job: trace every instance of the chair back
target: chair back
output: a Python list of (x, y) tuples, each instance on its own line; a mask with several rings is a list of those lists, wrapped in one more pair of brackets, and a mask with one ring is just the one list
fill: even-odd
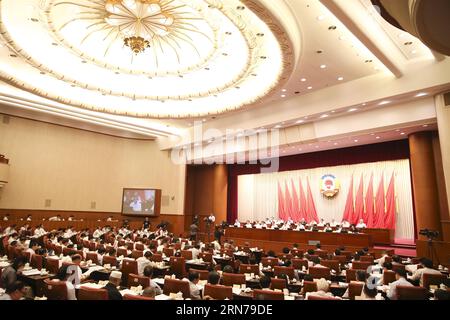
[(68, 299), (67, 290), (67, 286), (65, 281), (59, 281), (47, 279), (45, 279), (44, 282), (44, 286), (43, 291), (48, 300), (66, 300)]
[(372, 264), (371, 262), (365, 261), (353, 261), (352, 264), (352, 269), (360, 269), (367, 270)]
[(32, 254), (30, 265), (34, 268), (40, 270), (42, 269), (43, 265), (43, 256), (41, 255), (34, 254), (33, 256)]
[(185, 299), (190, 298), (190, 291), (189, 282), (187, 281), (175, 279), (165, 279), (164, 284), (163, 293), (166, 295), (170, 295), (170, 293), (175, 293), (182, 292), (184, 300)]
[(335, 270), (338, 274), (340, 271), (340, 261), (338, 260), (322, 260), (321, 263), (321, 265), (325, 266), (331, 269), (331, 270)]
[(303, 294), (305, 294), (309, 292), (317, 292), (318, 290), (317, 283), (313, 281), (304, 281), (303, 284)]
[(86, 260), (90, 260), (94, 263), (98, 265), (99, 263), (98, 258), (98, 254), (95, 252), (87, 252), (86, 255)]
[(143, 251), (139, 250), (133, 250), (131, 256), (134, 259), (139, 259), (137, 258), (142, 257), (144, 256)]
[(294, 268), (293, 267), (275, 266), (274, 269), (274, 276), (280, 276), (283, 274), (287, 275), (290, 279), (294, 278), (295, 274), (294, 272)]
[(282, 292), (278, 292), (267, 290), (263, 290), (255, 289), (253, 292), (253, 296), (254, 300), (284, 300), (284, 293)]
[(304, 251), (302, 250), (297, 249), (293, 249), (292, 251), (291, 249), (291, 253), (293, 257), (302, 259), (304, 254)]
[(427, 288), (428, 290), (430, 289), (430, 285), (434, 285), (438, 286), (443, 283), (444, 283), (447, 277), (445, 275), (441, 274), (433, 274), (423, 273), (423, 287)]
[(346, 257), (347, 261), (350, 261), (351, 260), (353, 255), (351, 251), (347, 251), (343, 250), (345, 251), (341, 251), (341, 255), (347, 256)]
[(374, 264), (374, 257), (372, 256), (361, 256), (360, 259), (360, 261), (365, 262), (371, 262), (369, 263)]
[(139, 276), (138, 274), (134, 274), (132, 273), (128, 275), (128, 278), (127, 283), (129, 287), (136, 287), (140, 285), (145, 289), (146, 288), (150, 286), (150, 278), (143, 276)]
[(223, 273), (222, 276), (222, 284), (226, 286), (229, 286), (246, 284), (245, 274), (237, 274), (227, 273)]
[(126, 248), (117, 248), (117, 252), (116, 255), (120, 257), (120, 256), (127, 257), (128, 255), (128, 249)]
[(308, 261), (304, 259), (295, 258), (291, 260), (292, 266), (295, 270), (302, 270), (303, 265), (307, 270), (308, 266)]
[(388, 285), (396, 280), (395, 272), (390, 270), (387, 270), (383, 272), (383, 285)]
[(261, 262), (264, 267), (265, 267), (272, 266), (270, 267), (278, 266), (279, 263), (278, 258), (267, 257), (263, 257), (262, 259), (261, 257)]
[(59, 261), (58, 259), (54, 259), (50, 258), (46, 257), (48, 258), (45, 258), (45, 267), (48, 271), (49, 273), (53, 274), (57, 274), (59, 270)]
[(350, 269), (346, 270), (346, 282), (349, 283), (352, 281), (356, 281), (356, 274), (359, 270), (360, 271), (366, 272), (366, 270), (360, 269)]
[(328, 256), (328, 251), (324, 250), (316, 250), (315, 253), (315, 255), (317, 255), (322, 259), (326, 259)]
[(400, 286), (400, 285), (396, 287), (397, 291), (397, 296), (398, 300), (426, 300), (428, 297), (428, 291), (425, 287), (405, 286)]
[(134, 242), (126, 242), (125, 246), (126, 246), (128, 250), (134, 250)]
[(209, 272), (208, 270), (202, 270), (191, 268), (190, 267), (189, 272), (195, 272), (199, 274), (200, 278), (200, 280), (208, 280)]
[(144, 251), (145, 247), (144, 248), (144, 244), (140, 243), (136, 243), (135, 245), (135, 249), (137, 250)]
[(162, 262), (163, 260), (163, 258), (161, 254), (158, 254), (157, 253), (153, 254), (150, 258), (150, 261), (155, 262)]
[(138, 265), (136, 260), (127, 259), (123, 259), (122, 264), (121, 270), (122, 274), (122, 282), (123, 280), (125, 286), (128, 286), (128, 282), (127, 284), (129, 274), (138, 274)]
[(392, 269), (393, 271), (398, 270), (406, 270), (405, 267), (405, 265), (394, 263), (392, 265)]
[(204, 260), (203, 261), (211, 263), (213, 262), (213, 254), (209, 252), (200, 252), (198, 255), (199, 260), (200, 258)]
[(78, 300), (92, 300), (90, 301), (97, 300), (109, 300), (108, 290), (104, 289), (90, 288), (81, 286), (78, 292)]
[(232, 287), (230, 286), (206, 284), (204, 288), (204, 292), (203, 296), (209, 296), (214, 299), (219, 300), (223, 300), (227, 299), (227, 298), (231, 300), (233, 297)]
[(163, 248), (163, 252), (166, 257), (172, 257), (174, 255), (175, 251), (173, 248)]
[(277, 289), (282, 290), (287, 288), (287, 284), (285, 279), (273, 278), (271, 278), (271, 285), (270, 287), (272, 290)]
[(249, 274), (254, 273), (255, 275), (259, 275), (260, 270), (259, 269), (259, 265), (244, 264), (240, 264), (239, 269), (239, 273), (242, 274)]
[(361, 296), (364, 284), (356, 282), (350, 282), (348, 287), (349, 295), (350, 300), (355, 300), (356, 295), (357, 296)]
[(112, 266), (117, 266), (117, 258), (114, 256), (112, 256), (104, 255), (102, 259), (102, 261), (103, 265), (108, 264), (110, 264)]
[(174, 256), (170, 257), (169, 266), (170, 264), (170, 271), (171, 273), (176, 275), (177, 278), (181, 279), (185, 276), (186, 272), (186, 266), (185, 259), (182, 257), (172, 257)]
[(323, 278), (327, 280), (330, 280), (331, 278), (330, 272), (330, 268), (326, 267), (310, 267), (309, 269), (309, 273), (314, 279), (318, 279)]
[(55, 245), (54, 248), (54, 253), (57, 255), (59, 255), (63, 253), (63, 248), (59, 245)]
[(181, 252), (181, 256), (187, 260), (191, 260), (193, 259), (193, 255), (191, 250), (182, 250)]

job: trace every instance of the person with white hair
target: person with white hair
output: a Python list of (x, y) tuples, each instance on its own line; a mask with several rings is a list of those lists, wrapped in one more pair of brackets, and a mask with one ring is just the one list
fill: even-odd
[(357, 229), (362, 229), (367, 228), (367, 225), (365, 224), (363, 219), (360, 219), (358, 224), (356, 226)]
[[(317, 285), (318, 291), (314, 292), (310, 292), (306, 294), (305, 300), (309, 300), (307, 299), (311, 296), (326, 297), (334, 297), (332, 293), (330, 292), (329, 291), (329, 284), (327, 280), (323, 278), (322, 278), (318, 280), (313, 280), (315, 281)], [(337, 297), (336, 298), (340, 299), (342, 298)]]
[(119, 287), (121, 282), (122, 274), (120, 271), (112, 271), (110, 275), (108, 284), (104, 287), (108, 292), (108, 299), (111, 300), (123, 300), (123, 298), (117, 287)]

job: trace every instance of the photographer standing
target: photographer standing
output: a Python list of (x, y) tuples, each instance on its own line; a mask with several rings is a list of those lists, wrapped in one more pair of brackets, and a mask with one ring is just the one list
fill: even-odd
[(221, 246), (221, 238), (224, 234), (224, 231), (222, 226), (221, 225), (217, 225), (216, 227), (215, 225), (214, 238)]
[(197, 235), (199, 230), (198, 223), (197, 223), (194, 221), (190, 226), (190, 240), (193, 241), (197, 241)]

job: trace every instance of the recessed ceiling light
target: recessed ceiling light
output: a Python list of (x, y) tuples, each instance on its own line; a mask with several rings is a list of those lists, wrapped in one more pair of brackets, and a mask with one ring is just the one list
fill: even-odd
[(356, 139), (353, 141), (356, 143), (359, 141)]
[(286, 92), (288, 90), (286, 89), (282, 89), (282, 92)]
[(429, 126), (426, 124), (422, 126), (425, 128)]
[(323, 15), (319, 15), (317, 18), (317, 20), (321, 21), (325, 19), (325, 16)]
[(306, 78), (302, 78), (301, 81), (302, 82), (306, 82), (308, 80)]
[(386, 105), (390, 103), (392, 101), (388, 101), (386, 100), (381, 102), (380, 101), (379, 105)]
[(345, 79), (342, 77), (338, 77), (338, 81), (343, 81)]
[(366, 106), (366, 103), (363, 103), (362, 106)]
[(394, 130), (397, 132), (398, 132), (401, 130), (399, 129)]
[(300, 124), (304, 122), (304, 120), (300, 120), (296, 121), (296, 124)]
[(412, 49), (411, 54), (416, 54), (417, 52), (417, 50), (413, 50)]
[(309, 90), (310, 90), (314, 87), (310, 86), (306, 88), (308, 89)]
[(334, 144), (335, 146), (339, 144), (337, 143), (336, 141)]
[(326, 118), (330, 116), (328, 114), (324, 114), (319, 117), (321, 118)]
[(379, 135), (378, 137), (377, 135), (376, 139), (380, 139)]
[(287, 96), (284, 94), (280, 96), (283, 98), (285, 98)]
[(399, 134), (404, 135), (406, 134), (403, 132)]
[(327, 66), (324, 64), (323, 63), (320, 67), (321, 69), (325, 69)]
[(331, 113), (335, 113), (337, 111), (333, 110), (332, 109)]
[(347, 111), (349, 112), (354, 112), (358, 110), (357, 108), (352, 108)]
[(428, 94), (423, 92), (422, 93), (418, 93), (418, 94), (414, 96), (416, 97), (421, 97), (429, 95)]
[(281, 125), (276, 125), (274, 128), (278, 129), (282, 127)]
[(204, 122), (208, 121), (206, 119), (202, 119), (203, 123)]

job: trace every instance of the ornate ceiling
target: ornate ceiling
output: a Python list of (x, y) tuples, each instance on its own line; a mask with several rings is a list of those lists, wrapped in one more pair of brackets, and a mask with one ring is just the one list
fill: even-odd
[(225, 113), (262, 101), (268, 94), (280, 88), (292, 71), (294, 62), (293, 51), (288, 35), (274, 17), (255, 1), (217, 0), (0, 0), (1, 39), (6, 45), (0, 48), (2, 54), (8, 58), (0, 60), (0, 74), (1, 80), (32, 93), (60, 103), (98, 112), (142, 118), (188, 118)]

